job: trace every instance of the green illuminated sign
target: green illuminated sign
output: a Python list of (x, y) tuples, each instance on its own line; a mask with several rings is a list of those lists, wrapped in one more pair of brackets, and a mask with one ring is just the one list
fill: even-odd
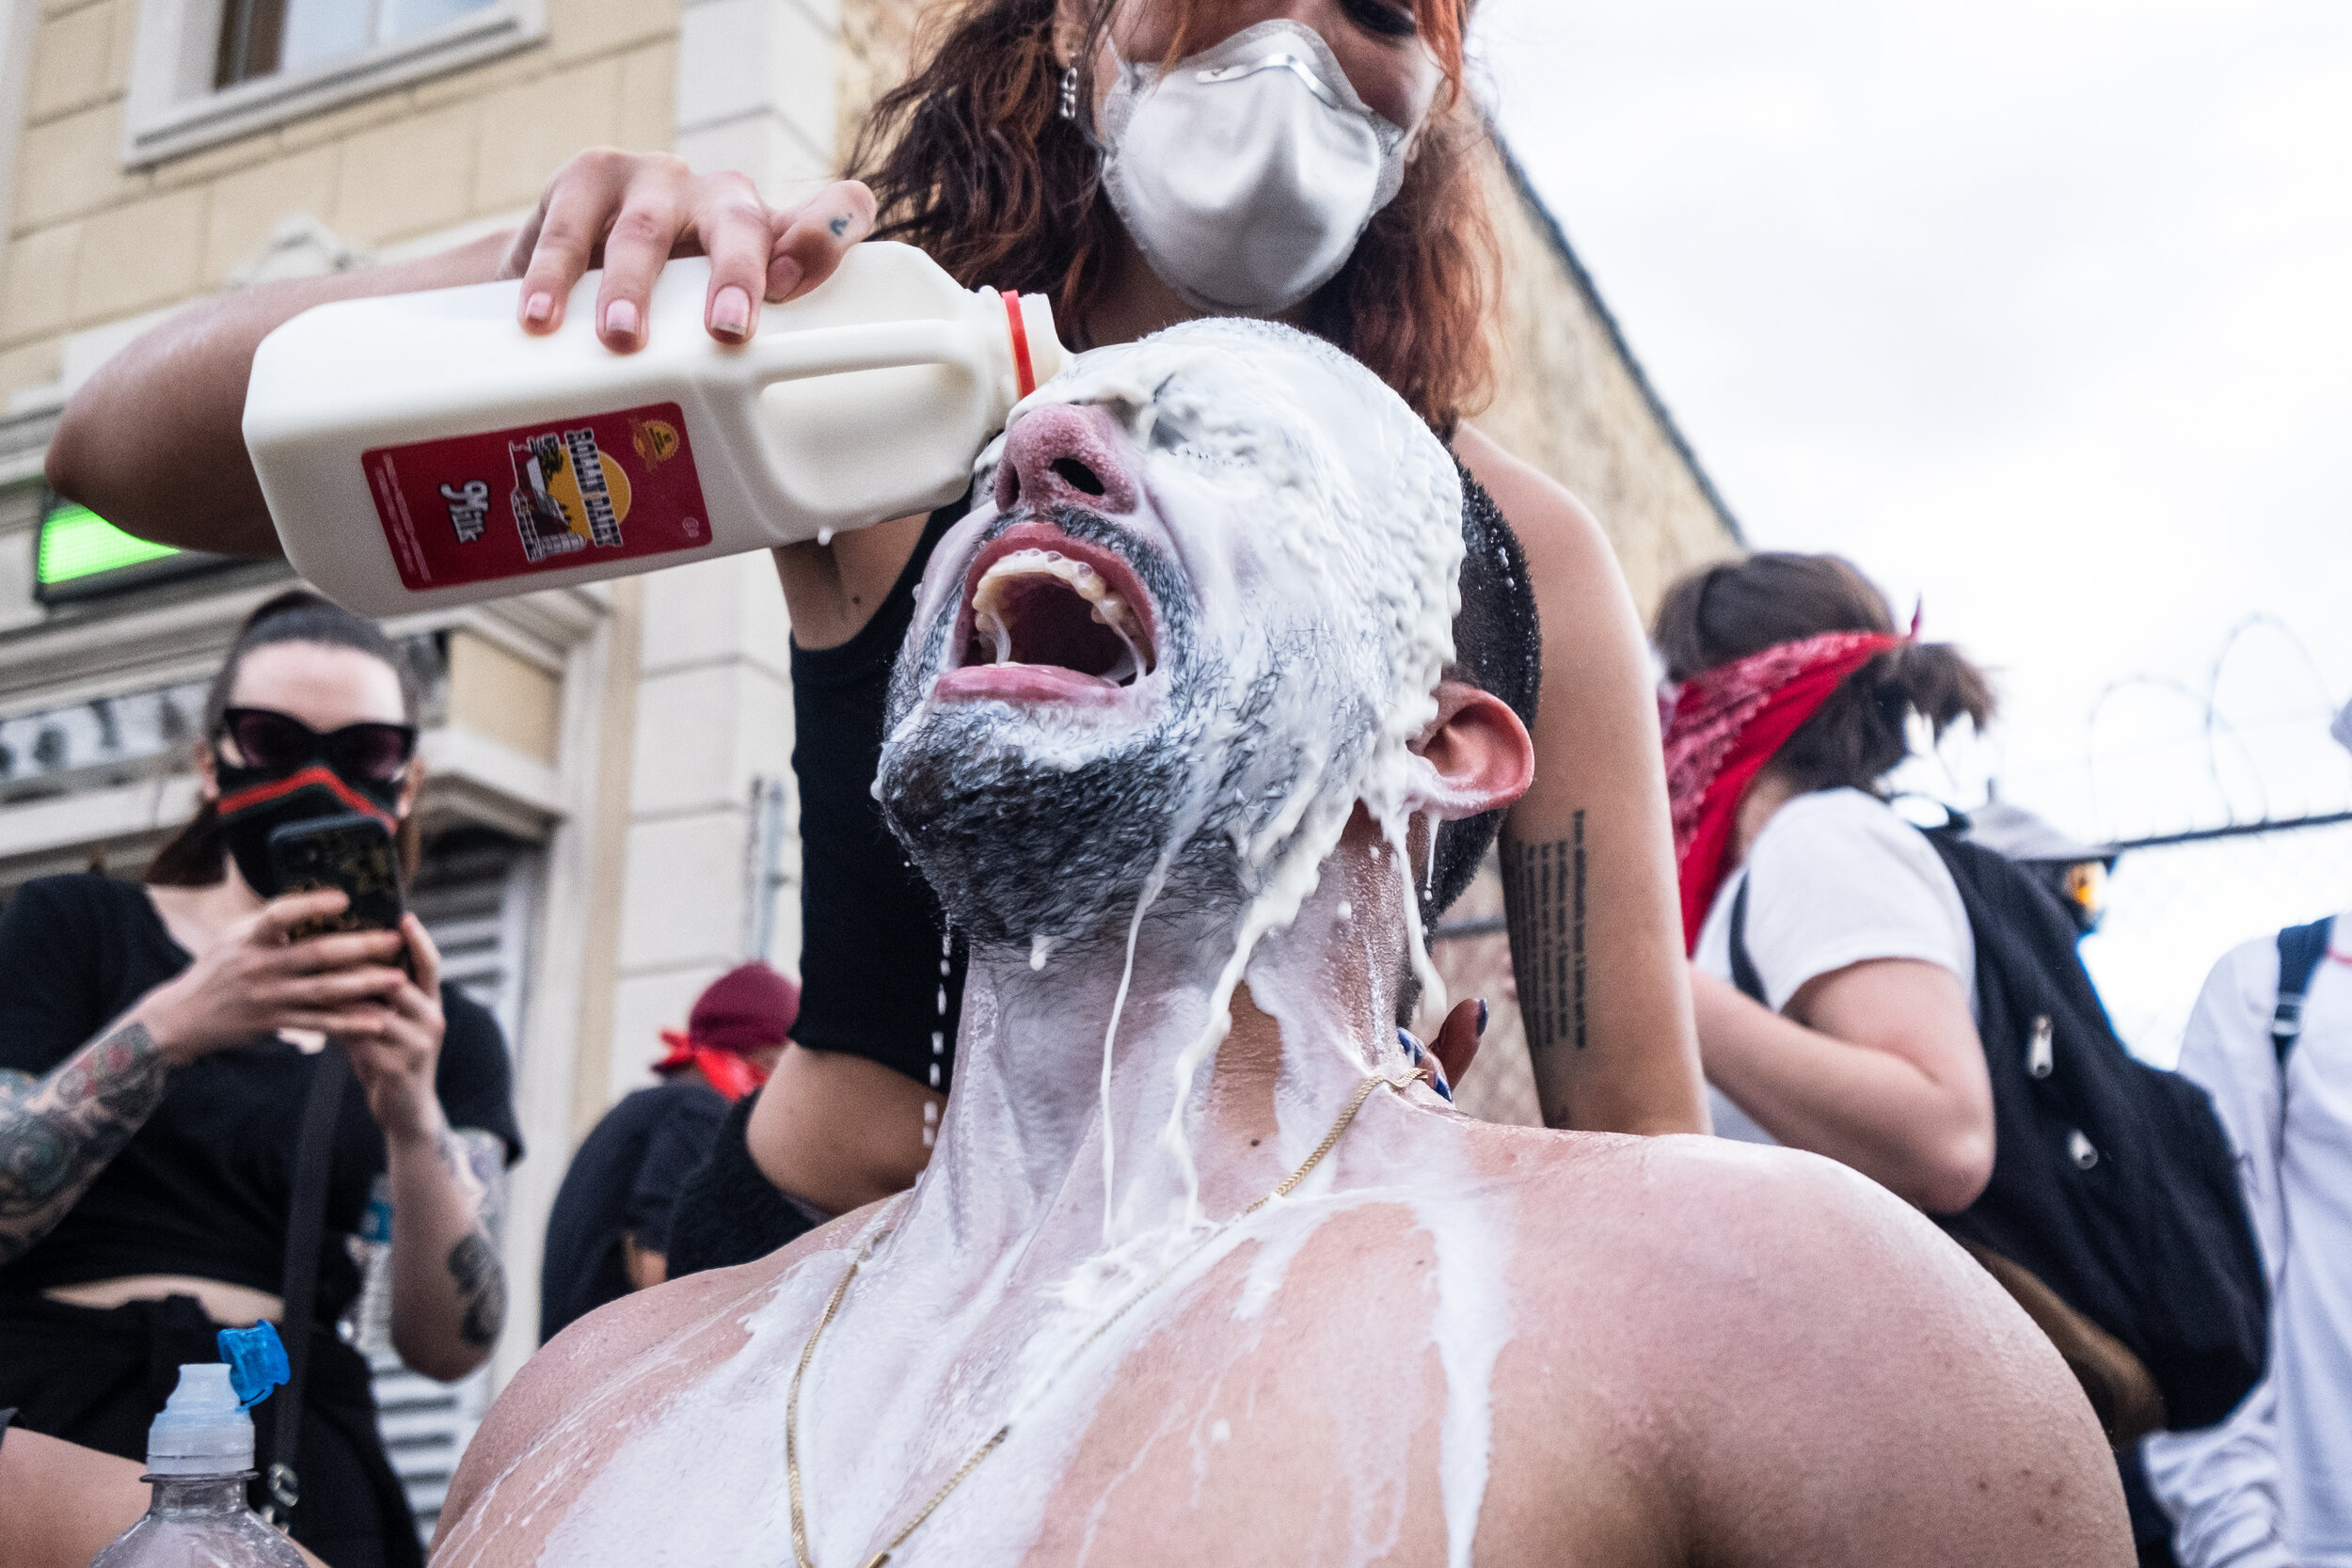
[(143, 541), (122, 531), (85, 507), (51, 494), (45, 507), (36, 546), (35, 596), (43, 603), (54, 604), (103, 595), (211, 570), (228, 563), (224, 557)]
[(113, 526), (83, 505), (60, 500), (55, 503), (43, 518), (38, 547), (37, 578), (42, 588), (48, 589), (183, 554), (177, 547), (142, 541)]

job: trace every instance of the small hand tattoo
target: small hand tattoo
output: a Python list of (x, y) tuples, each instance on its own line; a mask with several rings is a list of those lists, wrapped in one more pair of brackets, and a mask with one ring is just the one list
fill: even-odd
[(831, 234), (837, 239), (844, 237), (850, 226), (850, 219), (846, 215), (839, 215), (830, 220), (827, 227)]

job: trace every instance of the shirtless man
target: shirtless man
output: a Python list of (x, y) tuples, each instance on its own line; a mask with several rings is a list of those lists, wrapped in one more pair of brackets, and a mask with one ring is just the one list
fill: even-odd
[(1901, 1202), (1830, 1161), (1754, 1145), (1517, 1130), (1460, 1118), (1419, 1078), (1394, 1026), (1425, 904), (1438, 906), (1484, 846), (1474, 825), (1526, 787), (1531, 759), (1521, 716), (1478, 682), (1510, 691), (1534, 635), (1509, 546), (1403, 403), (1337, 352), (1279, 327), (1205, 321), (1090, 356), (1017, 412), (984, 504), (941, 544), (899, 665), (879, 791), (895, 828), (973, 942), (959, 1072), (933, 1161), (913, 1192), (835, 1221), (763, 1261), (631, 1295), (568, 1329), (516, 1378), (466, 1454), (444, 1513), (437, 1564), (2128, 1564), (2122, 1495), (2091, 1412), (2054, 1351), (1983, 1272)]

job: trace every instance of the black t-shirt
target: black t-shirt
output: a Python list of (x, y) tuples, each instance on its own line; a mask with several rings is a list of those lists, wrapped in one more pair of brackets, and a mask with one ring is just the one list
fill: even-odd
[[(0, 1271), (0, 1291), (28, 1291), (142, 1274), (181, 1274), (279, 1292), (296, 1146), (305, 1101), (321, 1058), (273, 1037), (216, 1052), (172, 1069), (166, 1093), (149, 1118), (49, 1234)], [(0, 1068), (45, 1075), (154, 988), (179, 974), (192, 959), (170, 936), (144, 886), (88, 874), (40, 879), (22, 887), (0, 915)], [(510, 1164), (522, 1151), (503, 1037), (487, 1011), (444, 984), (445, 1034), (437, 1071), (437, 1093), (451, 1126), (492, 1132), (506, 1143)], [(346, 1083), (330, 1168), (317, 1294), (319, 1322), (340, 1318), (361, 1284), (344, 1237), (358, 1229), (374, 1179), (388, 1168), (385, 1145), (356, 1079)]]
[(706, 1084), (672, 1082), (636, 1091), (612, 1108), (590, 1133), (572, 1161), (549, 1214), (542, 1273), (541, 1339), (543, 1343), (578, 1318), (630, 1291), (621, 1243), (624, 1234), (633, 1235), (641, 1247), (666, 1252), (672, 1208), (688, 1176), (706, 1159), (729, 1109), (725, 1098)]
[(966, 953), (961, 937), (950, 941), (939, 901), (890, 832), (872, 795), (882, 748), (890, 673), (914, 613), (915, 591), (939, 539), (968, 511), (968, 498), (932, 514), (902, 575), (864, 628), (838, 647), (811, 651), (794, 645), (790, 657), (796, 736), (792, 764), (799, 790), (803, 876), (803, 993), (792, 1038), (805, 1048), (865, 1056), (943, 1093), (951, 1085), (955, 1026), (961, 1008)]

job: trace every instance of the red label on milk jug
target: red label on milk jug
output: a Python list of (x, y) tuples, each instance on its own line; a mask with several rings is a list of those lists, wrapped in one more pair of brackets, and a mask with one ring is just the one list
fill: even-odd
[(404, 584), (410, 590), (437, 588), (697, 547), (709, 543), (710, 531), (683, 416), (675, 404), (659, 404), (594, 416), (371, 450), (361, 456), (373, 497)]

